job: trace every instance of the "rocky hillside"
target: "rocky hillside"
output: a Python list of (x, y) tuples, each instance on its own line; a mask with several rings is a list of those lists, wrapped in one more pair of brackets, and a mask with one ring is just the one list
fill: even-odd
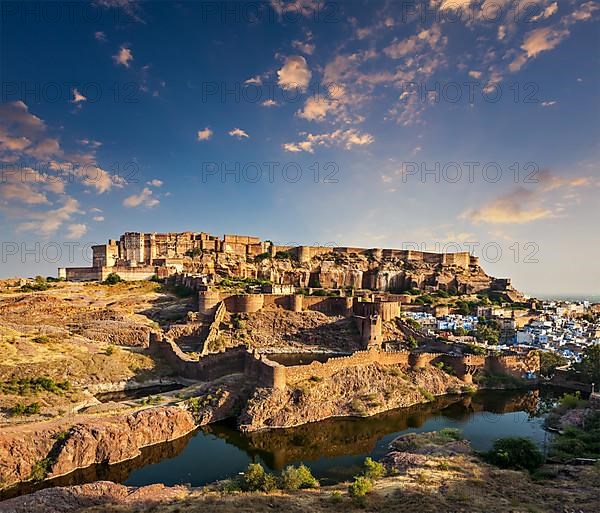
[(181, 299), (161, 289), (159, 284), (149, 282), (123, 283), (111, 286), (94, 283), (50, 283), (44, 291), (25, 291), (16, 283), (6, 283), (0, 294), (0, 422), (6, 421), (39, 420), (35, 415), (15, 417), (12, 412), (16, 405), (28, 406), (36, 403), (42, 416), (51, 416), (68, 412), (91, 398), (88, 391), (114, 390), (171, 376), (173, 370), (146, 350), (150, 332), (160, 329), (158, 323), (165, 314), (184, 316), (191, 307), (189, 299)]
[(433, 396), (460, 391), (464, 385), (460, 380), (434, 367), (429, 366), (422, 369), (415, 369), (395, 367), (384, 367), (377, 364), (372, 364), (344, 369), (326, 380), (312, 378), (281, 390), (258, 388), (239, 419), (241, 430), (254, 431), (267, 428), (280, 428), (289, 427), (339, 416), (368, 416), (395, 408), (404, 407), (432, 400)]

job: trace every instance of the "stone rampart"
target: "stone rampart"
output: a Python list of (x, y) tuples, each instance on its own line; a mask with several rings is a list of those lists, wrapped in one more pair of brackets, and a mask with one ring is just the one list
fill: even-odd
[(327, 379), (344, 369), (348, 368), (376, 363), (387, 366), (392, 365), (407, 365), (409, 361), (409, 352), (400, 351), (396, 352), (372, 351), (358, 351), (349, 356), (335, 357), (331, 358), (323, 363), (315, 361), (307, 365), (303, 365), (284, 367), (281, 373), (285, 375), (285, 384), (290, 385), (311, 378)]
[(538, 374), (540, 370), (540, 357), (537, 351), (532, 351), (525, 355), (492, 356), (487, 359), (487, 369), (492, 372), (500, 374), (504, 374), (519, 378), (529, 374)]
[(207, 335), (204, 342), (201, 354), (206, 355), (208, 351), (210, 343), (214, 341), (218, 338), (220, 334), (219, 327), (224, 318), (227, 313), (226, 307), (223, 302), (220, 302), (217, 307), (212, 321), (209, 326)]
[(264, 294), (240, 294), (238, 295), (233, 295), (228, 297), (223, 300), (228, 312), (235, 313), (252, 313), (260, 311), (264, 305)]
[(150, 349), (164, 358), (173, 369), (180, 375), (185, 378), (204, 381), (208, 381), (216, 379), (226, 375), (237, 373), (245, 373), (246, 369), (246, 360), (248, 352), (246, 348), (242, 346), (229, 349), (223, 352), (212, 354), (202, 357), (198, 360), (191, 358), (180, 349), (175, 342), (159, 334), (152, 333), (150, 336)]

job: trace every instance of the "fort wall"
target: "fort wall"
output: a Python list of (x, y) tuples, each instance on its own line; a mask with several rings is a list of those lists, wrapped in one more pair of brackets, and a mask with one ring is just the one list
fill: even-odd
[[(152, 333), (150, 337), (150, 348), (161, 355), (177, 373), (186, 378), (208, 381), (233, 373), (243, 373), (260, 386), (281, 389), (312, 378), (327, 379), (344, 369), (376, 363), (383, 366), (409, 366), (415, 368), (420, 368), (442, 361), (453, 367), (458, 377), (467, 383), (472, 383), (472, 376), (476, 369), (489, 368), (499, 364), (504, 369), (514, 372), (520, 372), (520, 361), (528, 362), (533, 355), (502, 357), (486, 357), (474, 355), (456, 356), (437, 353), (413, 353), (406, 351), (383, 351), (376, 349), (358, 351), (349, 356), (333, 357), (325, 362), (314, 361), (308, 365), (284, 366), (244, 347), (240, 346), (202, 357), (198, 360), (191, 359), (172, 341), (160, 334)], [(499, 363), (495, 360), (508, 359)]]
[(235, 313), (252, 313), (260, 311), (264, 306), (264, 294), (240, 294), (229, 296), (223, 299), (228, 312)]
[(153, 266), (129, 267), (114, 266), (112, 267), (79, 267), (59, 268), (58, 275), (65, 278), (68, 281), (78, 282), (91, 281), (103, 281), (112, 273), (119, 275), (123, 281), (138, 281), (147, 280), (156, 274), (156, 268)]

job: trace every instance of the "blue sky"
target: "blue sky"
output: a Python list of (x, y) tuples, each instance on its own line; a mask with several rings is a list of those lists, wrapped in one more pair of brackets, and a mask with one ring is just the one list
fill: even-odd
[(591, 294), (600, 292), (599, 250), (598, 95), (599, 4), (593, 1), (513, 0), (350, 1), (298, 0), (282, 2), (136, 2), (124, 0), (99, 0), (91, 2), (2, 3), (0, 155), (1, 276), (54, 274), (59, 265), (87, 265), (88, 246), (129, 231), (201, 231), (255, 235), (284, 244), (291, 243), (472, 250), (490, 274), (512, 277), (516, 286), (530, 294)]

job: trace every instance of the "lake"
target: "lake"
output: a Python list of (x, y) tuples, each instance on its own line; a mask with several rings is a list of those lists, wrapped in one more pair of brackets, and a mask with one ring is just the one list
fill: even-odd
[(244, 434), (237, 431), (233, 422), (222, 422), (207, 426), (175, 441), (144, 448), (141, 457), (112, 466), (96, 465), (38, 485), (27, 484), (3, 493), (4, 497), (25, 493), (40, 487), (79, 484), (96, 480), (109, 480), (135, 486), (162, 483), (167, 485), (186, 484), (197, 486), (234, 476), (245, 469), (250, 462), (259, 462), (269, 469), (277, 471), (290, 464), (306, 463), (323, 485), (351, 479), (357, 473), (366, 457), (381, 458), (387, 451), (387, 446), (395, 438), (404, 433), (433, 431), (445, 428), (460, 428), (475, 450), (488, 450), (496, 438), (511, 436), (529, 437), (544, 451), (552, 436), (543, 429), (543, 409), (561, 395), (559, 391), (548, 388), (543, 389), (512, 391), (482, 391), (466, 396), (444, 396), (431, 403), (395, 410), (367, 418), (336, 418), (293, 428)]

